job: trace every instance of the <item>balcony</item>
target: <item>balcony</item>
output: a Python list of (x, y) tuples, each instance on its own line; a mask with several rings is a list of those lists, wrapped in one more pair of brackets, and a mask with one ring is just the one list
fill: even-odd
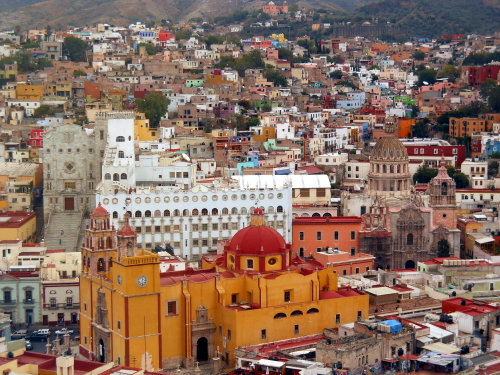
[(49, 303), (47, 304), (43, 304), (43, 308), (46, 309), (52, 310), (63, 309), (79, 309), (80, 307), (80, 303), (74, 303), (70, 304), (64, 303), (59, 303), (53, 304)]
[(16, 300), (12, 299), (7, 299), (9, 300), (0, 300), (0, 305), (14, 305), (16, 304)]
[(33, 304), (35, 303), (35, 299), (31, 298), (32, 299), (24, 299), (23, 302), (25, 304)]
[(78, 309), (80, 308), (80, 304), (78, 303), (74, 303), (70, 305), (63, 305), (64, 309)]

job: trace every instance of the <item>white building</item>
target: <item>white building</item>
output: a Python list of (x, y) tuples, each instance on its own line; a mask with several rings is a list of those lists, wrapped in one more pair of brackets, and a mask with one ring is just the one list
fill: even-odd
[(216, 251), (218, 240), (228, 240), (239, 230), (248, 225), (252, 208), (259, 207), (265, 211), (267, 224), (277, 230), (288, 242), (291, 238), (292, 190), (291, 184), (286, 181), (260, 188), (241, 186), (238, 182), (225, 180), (215, 181), (208, 186), (198, 185), (192, 187), (196, 176), (196, 163), (180, 162), (162, 166), (159, 154), (141, 155), (138, 162), (135, 161), (133, 134), (133, 119), (109, 119), (108, 134), (109, 143), (105, 152), (102, 170), (104, 180), (97, 185), (96, 198), (111, 214), (115, 227), (122, 227), (125, 212), (131, 215), (130, 223), (138, 234), (138, 246), (147, 249), (168, 243), (174, 248), (175, 254), (194, 260), (200, 259), (201, 255)]
[(473, 189), (483, 189), (488, 188), (488, 161), (484, 160), (474, 159), (469, 158), (464, 161), (461, 166), (461, 172), (465, 174), (469, 177), (470, 184)]

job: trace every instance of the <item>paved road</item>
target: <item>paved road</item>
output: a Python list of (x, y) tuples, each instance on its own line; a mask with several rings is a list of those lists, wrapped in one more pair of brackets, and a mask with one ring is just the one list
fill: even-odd
[[(42, 353), (46, 353), (46, 346), (47, 342), (36, 341), (32, 341), (33, 351), (36, 352)], [(50, 338), (50, 342), (53, 343), (57, 336), (54, 332), (58, 330), (61, 328), (59, 328), (54, 327), (50, 329), (51, 333)], [(69, 329), (73, 329), (74, 332), (70, 335), (70, 340), (74, 339), (75, 336), (79, 336), (79, 328), (75, 328), (69, 327)], [(35, 330), (28, 330), (30, 334), (38, 329), (33, 329)], [(64, 340), (63, 336), (59, 335), (61, 342)]]

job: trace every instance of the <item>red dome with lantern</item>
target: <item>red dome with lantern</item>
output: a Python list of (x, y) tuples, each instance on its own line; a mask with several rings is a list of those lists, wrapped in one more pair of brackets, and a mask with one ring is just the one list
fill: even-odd
[(109, 214), (107, 210), (103, 207), (102, 206), (100, 202), (99, 202), (97, 207), (91, 212), (91, 215), (100, 216), (107, 215)]
[(262, 256), (274, 254), (282, 254), (288, 252), (286, 243), (282, 235), (274, 229), (264, 225), (264, 214), (262, 209), (259, 208), (252, 210), (250, 226), (244, 228), (238, 231), (230, 241), (228, 250), (238, 255), (253, 255)]

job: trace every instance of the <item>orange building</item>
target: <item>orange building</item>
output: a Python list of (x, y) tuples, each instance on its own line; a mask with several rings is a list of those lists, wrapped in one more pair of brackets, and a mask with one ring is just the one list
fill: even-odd
[(46, 83), (44, 82), (40, 85), (35, 85), (24, 83), (18, 83), (16, 91), (17, 99), (20, 100), (40, 100), (42, 96), (46, 94)]
[(325, 265), (331, 265), (338, 274), (342, 275), (366, 272), (368, 270), (373, 269), (374, 257), (370, 255), (359, 252), (359, 242), (358, 233), (361, 228), (362, 217), (356, 217), (299, 217), (295, 218), (292, 224), (292, 249), (294, 253), (304, 257), (313, 256), (316, 260)]
[(400, 118), (402, 119), (398, 119), (398, 138), (407, 138), (412, 136), (412, 128), (416, 123), (416, 119), (404, 118)]
[(473, 118), (457, 118), (451, 117), (449, 120), (449, 132), (450, 136), (455, 137), (471, 137), (474, 133), (478, 132), (491, 131), (491, 127), (488, 127), (485, 119)]

